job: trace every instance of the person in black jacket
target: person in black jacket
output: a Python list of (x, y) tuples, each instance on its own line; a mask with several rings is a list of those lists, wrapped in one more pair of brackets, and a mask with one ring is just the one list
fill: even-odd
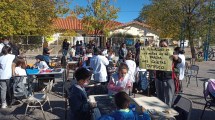
[[(157, 70), (156, 73), (156, 78), (155, 82), (156, 88), (157, 97), (165, 103), (170, 106), (171, 106), (173, 97), (175, 93), (175, 86), (174, 81), (172, 77), (173, 73), (172, 71), (163, 71)], [(181, 63), (181, 59), (177, 56), (179, 55), (172, 55), (173, 61), (175, 63)], [(159, 47), (168, 47), (168, 41), (166, 40), (161, 40), (159, 45), (161, 46)]]
[(62, 44), (62, 54), (63, 56), (67, 56), (68, 51), (69, 47), (69, 43), (66, 38), (65, 40), (64, 38), (64, 40)]
[(126, 44), (124, 43), (122, 43), (119, 49), (119, 60), (120, 62), (124, 62), (125, 59), (127, 55), (127, 51), (128, 52), (126, 48)]
[(76, 69), (75, 76), (74, 74), (76, 81), (77, 79), (77, 84), (72, 85), (70, 89), (69, 90), (69, 103), (71, 111), (71, 120), (90, 120), (90, 110), (93, 106), (88, 101), (87, 94), (84, 87), (88, 85), (89, 84), (92, 73), (89, 69), (82, 67), (77, 70)]

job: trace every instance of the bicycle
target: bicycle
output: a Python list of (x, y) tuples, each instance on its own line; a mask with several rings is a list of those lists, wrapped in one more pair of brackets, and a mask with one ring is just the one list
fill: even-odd
[(212, 61), (215, 56), (215, 50), (211, 48), (208, 54), (208, 59)]

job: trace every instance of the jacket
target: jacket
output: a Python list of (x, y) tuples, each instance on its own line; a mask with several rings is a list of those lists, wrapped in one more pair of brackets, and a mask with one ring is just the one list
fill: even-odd
[(90, 59), (90, 66), (93, 70), (94, 78), (95, 81), (102, 82), (106, 82), (107, 80), (107, 71), (106, 67), (109, 63), (108, 59), (104, 56), (99, 55), (95, 55), (91, 58)]

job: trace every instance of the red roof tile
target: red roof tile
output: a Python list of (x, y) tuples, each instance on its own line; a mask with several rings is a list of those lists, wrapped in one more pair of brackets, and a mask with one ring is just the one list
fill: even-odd
[(129, 26), (133, 24), (136, 24), (142, 26), (142, 27), (151, 28), (150, 26), (144, 23), (142, 23), (137, 21), (133, 21), (131, 22), (127, 22), (129, 23), (122, 24), (118, 26), (114, 26), (112, 29), (112, 30), (117, 29), (123, 27)]
[[(83, 28), (82, 21), (80, 19), (69, 17), (65, 18), (58, 18), (54, 20), (54, 24), (53, 25), (56, 29), (65, 30), (76, 30), (74, 31), (79, 30), (83, 30)], [(113, 27), (122, 25), (122, 23), (114, 21), (109, 21), (106, 25), (107, 28), (112, 29)], [(95, 32), (90, 32), (90, 34), (92, 34)], [(99, 32), (100, 34), (103, 32)]]

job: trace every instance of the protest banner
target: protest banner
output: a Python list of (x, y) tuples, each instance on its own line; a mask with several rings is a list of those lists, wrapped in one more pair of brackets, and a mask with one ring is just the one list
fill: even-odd
[(168, 47), (169, 48), (159, 47), (161, 48), (151, 47), (141, 47), (140, 50), (140, 68), (143, 68), (149, 70), (155, 70), (168, 71), (172, 71), (172, 57), (171, 57), (173, 54), (173, 49)]

